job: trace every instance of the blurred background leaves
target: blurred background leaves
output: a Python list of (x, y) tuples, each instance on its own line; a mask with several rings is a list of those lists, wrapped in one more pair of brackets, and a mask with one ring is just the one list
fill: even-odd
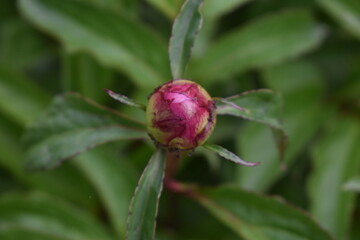
[[(146, 99), (154, 87), (171, 79), (167, 50), (173, 21), (182, 4), (183, 0), (91, 0), (0, 0), (0, 239), (123, 239), (125, 235), (127, 211), (137, 180), (151, 155), (153, 148), (149, 140), (109, 143), (84, 153), (48, 172), (24, 172), (25, 148), (23, 136), (27, 127), (47, 120), (43, 113), (55, 96), (67, 92), (77, 92), (99, 104), (112, 107), (140, 121), (145, 119), (143, 111), (120, 105), (105, 94), (101, 88), (111, 89), (146, 104)], [(195, 182), (205, 186), (232, 183), (238, 188), (279, 196), (296, 206), (310, 212), (321, 226), (337, 239), (360, 240), (360, 204), (356, 190), (360, 168), (360, 20), (360, 2), (356, 0), (251, 0), (205, 0), (203, 6), (203, 27), (195, 44), (186, 77), (201, 83), (212, 96), (225, 97), (258, 88), (269, 88), (281, 93), (284, 98), (283, 125), (289, 136), (289, 145), (284, 159), (288, 167), (286, 173), (279, 168), (278, 157), (270, 129), (260, 124), (226, 116), (219, 117), (211, 142), (218, 143), (247, 160), (262, 163), (254, 168), (240, 167), (199, 150), (191, 157), (184, 160), (176, 178), (186, 182)], [(218, 220), (193, 201), (165, 191), (160, 203), (157, 232), (157, 239), (242, 239)], [(255, 196), (243, 190), (231, 194), (232, 188), (223, 188), (216, 190), (204, 190), (203, 194), (207, 194), (223, 204), (221, 197), (243, 195), (251, 199)], [(259, 207), (254, 214), (262, 214), (277, 205), (277, 201), (259, 197)], [(76, 114), (76, 127), (87, 127), (92, 124), (86, 121), (83, 109)], [(299, 239), (294, 236), (269, 233), (270, 239)], [(284, 216), (268, 214), (262, 217), (280, 219)], [(281, 207), (281, 213), (288, 214), (287, 205)], [(241, 197), (238, 204), (247, 203)], [(73, 128), (67, 121), (64, 127)]]

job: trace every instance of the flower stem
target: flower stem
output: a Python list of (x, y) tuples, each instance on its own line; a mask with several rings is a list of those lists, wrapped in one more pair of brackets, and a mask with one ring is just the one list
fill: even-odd
[(176, 172), (178, 166), (181, 160), (181, 154), (183, 153), (178, 152), (174, 152), (168, 151), (166, 157), (166, 166), (165, 170), (164, 187), (169, 190), (176, 193), (180, 193), (190, 197), (196, 192), (193, 191), (197, 188), (194, 185), (190, 185), (181, 183), (173, 179)]

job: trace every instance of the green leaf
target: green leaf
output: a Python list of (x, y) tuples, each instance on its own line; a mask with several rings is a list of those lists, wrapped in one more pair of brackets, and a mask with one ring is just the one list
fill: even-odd
[(33, 232), (31, 230), (21, 229), (5, 229), (0, 231), (0, 238), (3, 240), (16, 240), (20, 239), (33, 240), (54, 240), (54, 238), (53, 236), (41, 233)]
[(187, 0), (184, 4), (173, 25), (172, 31), (172, 35), (170, 39), (169, 48), (169, 52), (170, 62), (173, 79), (179, 79), (184, 78), (184, 74), (188, 63), (197, 33), (200, 31), (202, 21), (201, 16), (199, 10), (200, 6), (203, 2), (203, 0)]
[[(329, 116), (331, 112), (331, 106), (324, 106), (321, 101), (324, 95), (324, 82), (320, 73), (313, 65), (307, 62), (293, 62), (269, 68), (263, 71), (263, 78), (268, 86), (276, 91), (281, 92), (284, 98), (284, 111), (283, 118), (284, 128), (289, 137), (289, 144), (285, 156), (284, 161), (289, 168), (318, 130)], [(250, 161), (260, 161), (263, 163), (255, 169), (247, 168), (239, 168), (238, 183), (244, 188), (259, 191), (263, 191), (267, 189), (280, 177), (285, 173), (279, 167), (277, 160), (279, 155), (276, 152), (276, 147), (271, 140), (273, 136), (268, 129), (256, 123), (247, 123), (244, 127), (239, 130), (238, 137), (238, 148), (244, 158)]]
[(360, 151), (359, 147), (360, 137), (360, 126), (357, 119), (345, 118), (344, 116), (334, 119), (330, 127), (325, 133), (321, 140), (314, 146), (313, 157), (313, 169), (308, 186), (310, 195), (311, 211), (318, 220), (331, 232), (340, 239), (346, 237), (352, 216), (355, 203), (355, 193), (346, 192), (341, 189), (342, 185), (349, 179), (356, 176), (360, 167)]
[(269, 89), (261, 89), (257, 90), (253, 90), (245, 92), (241, 94), (230, 97), (223, 99), (215, 99), (220, 101), (223, 105), (218, 106), (217, 110), (217, 114), (224, 115), (231, 115), (258, 122), (263, 123), (273, 128), (282, 129), (281, 117), (282, 111), (282, 98), (280, 94), (273, 91)]
[(215, 0), (206, 0), (204, 4), (203, 11), (205, 19), (206, 18), (217, 18), (226, 13), (234, 10), (238, 7), (252, 0), (221, 0), (223, 1)]
[(23, 186), (43, 191), (51, 194), (71, 201), (88, 208), (93, 208), (97, 203), (97, 198), (89, 198), (89, 196), (94, 196), (95, 192), (93, 188), (79, 171), (68, 164), (63, 165), (62, 167), (50, 172), (41, 172), (30, 174), (23, 171), (23, 162), (25, 158), (24, 152), (19, 140), (19, 135), (17, 126), (14, 126), (6, 122), (4, 118), (0, 114), (0, 164), (2, 171), (6, 171), (11, 177), (15, 181)]
[(134, 189), (136, 185), (136, 176), (138, 175), (127, 160), (132, 160), (127, 156), (123, 156), (119, 154), (118, 144), (115, 148), (109, 148), (109, 146), (103, 146), (89, 151), (78, 156), (74, 162), (83, 172), (87, 176), (89, 180), (96, 189), (105, 207), (110, 218), (111, 223), (118, 234), (118, 238), (123, 239), (125, 238), (126, 226), (126, 220), (128, 213), (128, 209)]
[(1, 44), (0, 45), (0, 60), (2, 63), (17, 69), (27, 69), (42, 61), (47, 57), (51, 56), (52, 54), (51, 50), (48, 43), (46, 42), (46, 38), (40, 34), (28, 24), (19, 18), (15, 18), (2, 22), (2, 26), (1, 30), (0, 39)]
[(242, 159), (233, 153), (222, 147), (217, 145), (209, 144), (203, 144), (202, 147), (216, 153), (222, 157), (226, 159), (241, 165), (248, 166), (256, 166), (260, 164), (260, 162), (248, 162)]
[[(92, 217), (79, 209), (55, 199), (42, 194), (33, 194), (22, 195), (18, 194), (4, 195), (0, 198), (0, 236), (4, 235), (10, 239), (14, 239), (14, 236), (21, 235), (21, 233), (28, 232), (32, 235), (38, 235), (43, 237), (38, 239), (50, 239), (47, 237), (52, 236), (51, 239), (92, 240), (102, 239), (103, 240), (112, 239), (109, 233), (105, 230), (103, 226)], [(22, 239), (28, 239), (27, 237)]]
[(360, 39), (360, 6), (359, 1), (355, 0), (318, 0), (318, 3), (336, 19), (342, 26), (359, 39)]
[(229, 227), (240, 236), (247, 240), (298, 240), (302, 239), (313, 240), (328, 240), (332, 239), (318, 224), (314, 222), (312, 218), (307, 214), (277, 198), (271, 198), (244, 191), (237, 187), (231, 186), (224, 186), (219, 188), (202, 190), (193, 197), (210, 212), (221, 221)]
[(19, 5), (23, 15), (27, 18), (34, 24), (60, 40), (69, 52), (75, 52), (84, 51), (93, 55), (102, 63), (107, 66), (115, 68), (128, 74), (140, 87), (149, 88), (153, 88), (170, 78), (165, 42), (161, 39), (153, 32), (135, 21), (108, 10), (101, 8), (76, 0), (65, 0), (61, 1), (53, 0), (21, 0)]
[(48, 95), (41, 91), (41, 89), (29, 80), (24, 77), (16, 72), (11, 70), (8, 66), (0, 65), (0, 111), (7, 115), (12, 119), (21, 125), (25, 125), (34, 120), (34, 119), (45, 107), (49, 99)]
[(286, 146), (287, 144), (287, 137), (282, 125), (281, 119), (282, 113), (282, 98), (280, 94), (273, 91), (269, 89), (261, 89), (259, 90), (254, 90), (250, 91), (234, 96), (224, 99), (219, 99), (220, 102), (224, 104), (217, 108), (217, 113), (225, 115), (231, 115), (258, 122), (265, 124), (271, 127), (275, 136), (280, 155), (280, 160), (283, 160)]
[(156, 217), (158, 208), (159, 200), (161, 194), (163, 182), (165, 166), (165, 151), (158, 148), (150, 160), (140, 179), (130, 206), (129, 212), (127, 234), (127, 239), (130, 240), (155, 239), (155, 235)]
[(146, 110), (146, 106), (143, 105), (134, 101), (134, 100), (124, 95), (119, 94), (107, 89), (104, 89), (107, 94), (114, 99), (124, 104), (126, 104), (133, 107), (141, 108), (142, 110)]
[(343, 189), (347, 191), (351, 191), (360, 193), (360, 176), (355, 176), (357, 177), (352, 178), (345, 182), (344, 186), (343, 184)]
[(231, 76), (253, 68), (259, 68), (288, 60), (313, 49), (320, 43), (324, 36), (324, 30), (314, 20), (309, 11), (303, 10), (290, 10), (273, 14), (259, 19), (225, 36), (211, 46), (202, 58), (195, 62), (191, 66), (193, 78), (206, 84), (211, 84)]
[(61, 58), (62, 72), (61, 77), (62, 87), (62, 91), (78, 92), (87, 97), (98, 102), (103, 102), (109, 98), (100, 90), (113, 84), (114, 77), (114, 71), (99, 64), (93, 57), (88, 54), (83, 53), (71, 54), (66, 53), (62, 52)]
[(174, 19), (178, 13), (179, 9), (180, 9), (182, 4), (183, 4), (184, 0), (170, 0), (172, 1), (166, 0), (147, 0), (147, 2), (148, 2), (161, 11), (169, 18), (172, 19)]
[[(118, 113), (110, 111), (101, 106), (74, 94), (69, 94), (55, 98), (49, 109), (40, 118), (37, 122), (30, 126), (25, 136), (25, 140), (28, 146), (26, 165), (28, 169), (32, 170), (53, 168), (58, 165), (64, 160), (88, 149), (110, 141), (132, 139), (146, 138), (146, 134), (141, 124)], [(124, 126), (136, 127), (138, 128), (129, 128)]]

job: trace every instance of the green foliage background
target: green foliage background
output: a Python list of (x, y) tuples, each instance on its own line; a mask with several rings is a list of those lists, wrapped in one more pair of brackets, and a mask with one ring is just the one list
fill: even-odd
[[(165, 191), (161, 199), (157, 224), (157, 239), (301, 239), (286, 236), (293, 229), (282, 221), (288, 217), (307, 222), (311, 221), (288, 207), (281, 207), (276, 200), (257, 198), (257, 194), (276, 195), (307, 212), (336, 239), (360, 240), (360, 204), (356, 194), (360, 191), (359, 177), (360, 167), (360, 2), (356, 0), (205, 0), (203, 8), (203, 27), (196, 41), (187, 73), (188, 77), (204, 86), (212, 96), (226, 97), (257, 88), (269, 88), (282, 92), (284, 99), (283, 125), (289, 136), (289, 144), (285, 157), (287, 171), (281, 171), (275, 146), (269, 129), (259, 124), (227, 116), (219, 117), (215, 132), (209, 141), (219, 143), (248, 161), (261, 162), (259, 166), (252, 168), (238, 166), (199, 149), (194, 155), (185, 159), (177, 175), (178, 180), (209, 186), (230, 183), (245, 190), (233, 193), (233, 188), (203, 191), (215, 202), (227, 204), (243, 221), (237, 225), (205, 200), (199, 200), (205, 208), (190, 199)], [(142, 111), (116, 103), (101, 90), (107, 88), (131, 97), (144, 104), (147, 97), (156, 86), (171, 79), (167, 49), (173, 21), (183, 0), (0, 0), (0, 239), (98, 239), (123, 239), (125, 235), (127, 211), (137, 180), (154, 150), (150, 140), (111, 142), (78, 155), (51, 171), (30, 173), (23, 170), (28, 142), (25, 133), (28, 126), (42, 125), (53, 116), (42, 114), (55, 96), (68, 92), (76, 92), (98, 103), (118, 110), (141, 121), (145, 120)], [(102, 123), (93, 113), (102, 111), (89, 108), (86, 116), (76, 112), (76, 104), (64, 109), (78, 121), (77, 127), (86, 129)], [(294, 226), (304, 227), (302, 234), (310, 239), (321, 239), (324, 235), (316, 235), (318, 228), (312, 231), (313, 226), (294, 222)], [(253, 232), (266, 234), (249, 235), (240, 227), (247, 224), (260, 227)], [(246, 214), (252, 203), (259, 216)], [(75, 144), (85, 140), (72, 132)], [(105, 140), (123, 139), (122, 132)], [(121, 121), (108, 115), (105, 123)], [(69, 148), (74, 143), (63, 140), (63, 144)], [(261, 221), (261, 214), (265, 214), (268, 218)]]

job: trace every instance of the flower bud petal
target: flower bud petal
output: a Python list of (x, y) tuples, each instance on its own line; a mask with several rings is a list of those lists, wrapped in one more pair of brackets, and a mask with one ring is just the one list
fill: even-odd
[(161, 146), (171, 149), (187, 150), (192, 149), (204, 143), (211, 134), (215, 124), (216, 119), (214, 102), (210, 96), (200, 85), (188, 80), (173, 80), (162, 85), (153, 92), (149, 99), (147, 110), (147, 127), (149, 135)]

